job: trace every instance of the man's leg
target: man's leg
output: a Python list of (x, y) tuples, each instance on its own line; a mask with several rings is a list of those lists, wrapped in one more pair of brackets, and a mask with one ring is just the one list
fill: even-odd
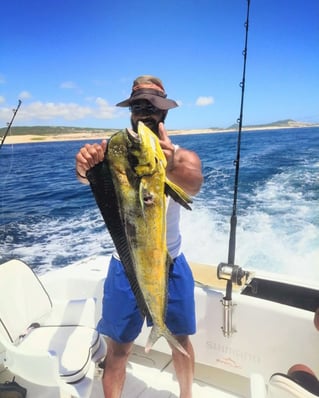
[[(103, 386), (105, 398), (119, 398), (123, 389), (125, 378), (127, 362), (132, 349), (134, 339), (137, 337), (141, 330), (144, 320), (137, 306), (135, 297), (132, 291), (121, 262), (112, 256), (104, 286), (104, 290), (102, 316), (97, 326), (97, 330), (104, 336), (108, 336), (107, 341), (107, 354), (104, 363)], [(122, 341), (122, 343), (117, 342)]]
[(175, 337), (189, 355), (189, 357), (183, 354), (173, 346), (172, 348), (172, 357), (177, 379), (180, 387), (180, 398), (192, 398), (192, 388), (194, 373), (194, 351), (189, 336), (196, 332), (195, 308), (194, 289), (194, 279), (190, 267), (182, 253), (174, 261), (174, 265), (170, 268), (169, 275), (169, 284), (168, 303), (166, 317), (166, 324)]
[(133, 344), (132, 342), (128, 343), (118, 343), (108, 337), (107, 344), (107, 354), (104, 363), (104, 370), (102, 382), (103, 383), (104, 397), (107, 398), (120, 398), (123, 388), (125, 380), (126, 371), (126, 367), (130, 353), (131, 353)]
[(172, 347), (172, 357), (177, 379), (179, 383), (180, 389), (180, 398), (192, 398), (192, 388), (194, 373), (194, 352), (193, 347), (190, 340), (188, 336), (175, 336), (176, 338), (190, 356), (188, 357), (182, 353), (174, 347)]

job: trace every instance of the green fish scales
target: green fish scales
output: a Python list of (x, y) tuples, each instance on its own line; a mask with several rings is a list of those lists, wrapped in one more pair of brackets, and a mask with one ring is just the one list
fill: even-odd
[(169, 267), (172, 261), (168, 253), (166, 245), (166, 195), (170, 195), (175, 200), (188, 209), (191, 200), (185, 192), (167, 179), (165, 171), (166, 159), (161, 148), (157, 136), (146, 126), (139, 121), (137, 134), (129, 129), (114, 134), (109, 140), (104, 160), (89, 171), (87, 175), (93, 193), (106, 225), (122, 263), (141, 312), (154, 322), (146, 348), (147, 352), (160, 336), (164, 336), (169, 342), (185, 354), (187, 354), (165, 325), (165, 319), (167, 303), (167, 284)]

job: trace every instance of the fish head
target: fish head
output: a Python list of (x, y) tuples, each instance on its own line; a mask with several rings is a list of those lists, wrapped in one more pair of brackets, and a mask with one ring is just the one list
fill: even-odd
[(125, 171), (128, 166), (128, 144), (127, 135), (125, 131), (121, 130), (111, 136), (108, 142), (107, 149), (105, 153), (105, 157), (111, 166), (111, 170), (115, 170), (121, 174), (125, 174)]
[(137, 132), (135, 132), (131, 129), (127, 129), (127, 136), (130, 147), (129, 152), (136, 159), (135, 172), (138, 176), (151, 175), (158, 171), (165, 173), (165, 170), (167, 163), (165, 156), (160, 145), (158, 137), (152, 132), (150, 128), (146, 126), (143, 122), (139, 121), (138, 124)]

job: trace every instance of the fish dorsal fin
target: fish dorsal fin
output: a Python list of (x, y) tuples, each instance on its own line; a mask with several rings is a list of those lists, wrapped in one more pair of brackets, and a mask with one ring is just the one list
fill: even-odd
[(165, 194), (168, 196), (172, 197), (172, 199), (179, 203), (182, 206), (188, 210), (192, 210), (188, 203), (192, 203), (192, 200), (190, 196), (181, 188), (166, 178), (165, 185)]
[(132, 258), (129, 247), (127, 243), (125, 228), (123, 222), (120, 212), (115, 188), (113, 183), (109, 164), (106, 156), (103, 162), (100, 163), (88, 171), (87, 176), (96, 201), (118, 253), (125, 269), (125, 271), (140, 309), (143, 314), (150, 318), (149, 311), (138, 283), (134, 269), (134, 265), (132, 262)]

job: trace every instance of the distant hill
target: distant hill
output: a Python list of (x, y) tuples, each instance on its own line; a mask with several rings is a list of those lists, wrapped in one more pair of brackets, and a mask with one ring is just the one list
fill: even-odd
[[(290, 119), (284, 119), (286, 120), (281, 120), (266, 124), (252, 125), (247, 125), (243, 126), (243, 128), (248, 129), (277, 128), (275, 127), (282, 128), (292, 128), (307, 127), (311, 127), (312, 125), (316, 125), (316, 124), (304, 122), (300, 122)], [(238, 124), (234, 124), (230, 126), (225, 130), (231, 130), (236, 129), (238, 128)]]
[[(88, 133), (89, 134), (100, 134), (109, 135), (113, 133), (119, 129), (113, 129), (107, 128), (103, 129), (99, 128), (87, 128), (75, 127), (53, 126), (21, 126), (15, 127), (14, 125), (11, 129), (11, 135), (31, 135), (52, 136), (56, 136), (70, 134), (76, 134), (80, 133), (84, 134)], [(0, 136), (4, 134), (7, 128), (0, 128)]]
[[(11, 129), (10, 135), (15, 136), (31, 135), (35, 136), (44, 137), (49, 136), (58, 138), (59, 136), (64, 137), (70, 134), (75, 135), (77, 134), (83, 136), (100, 136), (107, 137), (120, 129), (104, 128), (77, 127), (55, 126), (13, 126)], [(319, 124), (316, 124), (304, 122), (298, 122), (291, 119), (286, 119), (266, 124), (256, 125), (247, 125), (243, 126), (243, 129), (259, 129), (282, 128), (299, 128), (304, 127), (319, 126)], [(204, 130), (208, 132), (211, 131), (233, 131), (238, 129), (238, 124), (234, 124), (226, 128), (212, 127), (205, 129), (192, 129), (192, 131), (199, 131)], [(7, 128), (0, 128), (0, 138), (6, 133)], [(174, 130), (176, 133), (185, 131), (189, 131), (185, 129), (186, 130)]]

